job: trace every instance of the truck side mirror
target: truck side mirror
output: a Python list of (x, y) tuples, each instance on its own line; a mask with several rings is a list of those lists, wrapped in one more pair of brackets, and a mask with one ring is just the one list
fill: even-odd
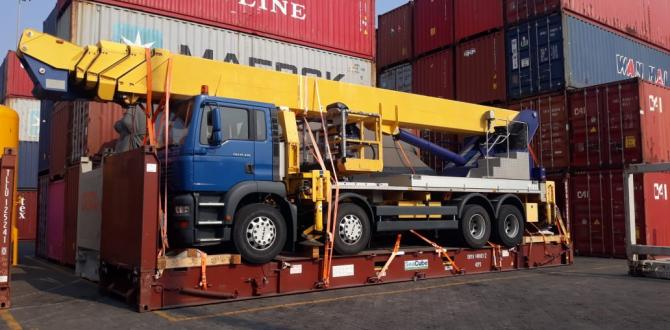
[(219, 108), (215, 108), (210, 112), (212, 123), (212, 134), (209, 142), (212, 145), (219, 146), (223, 141), (221, 122), (221, 114)]

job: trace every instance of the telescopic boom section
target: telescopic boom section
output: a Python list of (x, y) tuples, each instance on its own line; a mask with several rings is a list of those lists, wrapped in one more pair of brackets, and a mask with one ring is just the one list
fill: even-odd
[(505, 122), (513, 120), (518, 113), (513, 111), (387, 90), (311, 77), (307, 77), (171, 53), (163, 49), (154, 49), (147, 56), (143, 48), (105, 41), (100, 42), (94, 46), (81, 47), (49, 35), (32, 30), (24, 30), (17, 52), (42, 91), (47, 95), (67, 94), (71, 97), (85, 97), (130, 104), (145, 100), (147, 96), (148, 66), (146, 60), (150, 56), (153, 101), (158, 102), (164, 93), (168, 59), (172, 58), (172, 78), (170, 94), (175, 99), (185, 99), (201, 94), (201, 86), (207, 86), (210, 94), (215, 96), (264, 102), (286, 107), (298, 113), (303, 112), (316, 115), (328, 105), (338, 102), (345, 104), (353, 111), (381, 115), (383, 133), (397, 134), (399, 128), (416, 128), (467, 134), (483, 134), (490, 128), (491, 120)]

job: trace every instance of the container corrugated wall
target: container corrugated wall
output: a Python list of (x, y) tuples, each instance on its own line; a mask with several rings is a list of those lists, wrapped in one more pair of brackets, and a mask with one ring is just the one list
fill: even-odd
[(68, 150), (71, 147), (68, 139), (68, 132), (70, 128), (70, 102), (57, 102), (52, 109), (50, 117), (50, 131), (48, 143), (49, 151), (48, 157), (49, 167), (49, 174), (53, 177), (63, 177), (67, 168)]
[(670, 21), (666, 18), (670, 12), (670, 2), (662, 0), (639, 0), (635, 1), (625, 0), (538, 0), (506, 0), (506, 17), (509, 24), (513, 24), (525, 20), (555, 12), (561, 9), (569, 11), (615, 29), (622, 33), (627, 34), (666, 49), (670, 51)]
[(496, 32), (459, 44), (456, 48), (456, 100), (474, 103), (488, 103), (505, 102), (507, 98), (505, 54), (505, 38), (503, 32)]
[(50, 179), (48, 175), (43, 175), (39, 177), (38, 200), (38, 215), (36, 249), (36, 253), (37, 257), (48, 258), (48, 243), (47, 245), (48, 237), (47, 231), (48, 227), (47, 225), (48, 211), (48, 201), (49, 183)]
[[(373, 63), (368, 60), (256, 36), (156, 15), (148, 14), (112, 6), (87, 2), (75, 2), (59, 19), (59, 36), (81, 45), (94, 44), (101, 40), (108, 40), (129, 43), (139, 42), (143, 45), (155, 48), (164, 48), (176, 53), (207, 57), (213, 59), (293, 73), (317, 76), (332, 80), (368, 85), (373, 85), (374, 75)], [(66, 25), (71, 31), (71, 38), (68, 37), (68, 31), (63, 30)]]
[(537, 112), (539, 117), (540, 126), (535, 136), (532, 141), (531, 145), (541, 165), (549, 171), (565, 170), (570, 167), (570, 136), (568, 127), (569, 123), (568, 118), (568, 101), (565, 93), (559, 93), (554, 94), (542, 95), (526, 99), (510, 104), (508, 108), (514, 110), (533, 110)]
[(81, 167), (79, 165), (68, 168), (65, 179), (64, 219), (63, 226), (63, 263), (67, 265), (75, 265), (76, 252), (78, 207), (79, 185), (79, 180), (81, 172)]
[(414, 8), (414, 52), (415, 56), (419, 56), (430, 51), (454, 44), (454, 0), (416, 0)]
[(455, 36), (457, 42), (486, 32), (497, 30), (503, 27), (504, 23), (503, 14), (503, 0), (454, 0), (455, 24)]
[[(126, 8), (136, 11), (146, 12), (211, 26), (264, 36), (270, 38), (351, 55), (369, 59), (374, 58), (375, 24), (375, 0), (341, 0), (335, 1), (313, 0), (304, 0), (297, 2), (277, 1), (254, 1), (188, 0), (97, 0), (99, 2)], [(64, 7), (71, 0), (58, 0), (58, 7)]]
[(17, 221), (19, 240), (36, 240), (38, 206), (38, 195), (37, 190), (18, 190)]
[(18, 153), (18, 166), (19, 167), (17, 188), (22, 189), (37, 189), (38, 185), (38, 171), (39, 149), (39, 142), (24, 141), (20, 141)]
[(378, 17), (377, 57), (377, 67), (381, 69), (410, 60), (413, 56), (413, 10), (414, 6), (412, 1)]
[(580, 88), (637, 77), (661, 85), (670, 86), (670, 54), (628, 37), (622, 36), (594, 23), (569, 15), (555, 14), (509, 28), (507, 32), (508, 72), (509, 97), (517, 99), (536, 94), (563, 89), (565, 87)]
[(449, 49), (418, 59), (413, 66), (413, 92), (417, 94), (450, 99), (454, 99), (455, 90), (454, 89), (454, 60), (453, 49)]
[(380, 75), (379, 80), (379, 87), (382, 88), (404, 92), (411, 93), (412, 91), (412, 80), (413, 70), (412, 65), (408, 63), (396, 67), (392, 67), (383, 71)]
[(46, 225), (46, 254), (49, 259), (59, 262), (64, 262), (64, 235), (65, 213), (65, 182), (61, 180), (48, 183), (48, 193)]
[(71, 104), (71, 112), (70, 119), (71, 121), (69, 139), (71, 146), (68, 153), (68, 164), (73, 165), (78, 164), (82, 157), (94, 158), (102, 154), (107, 150), (113, 150), (119, 135), (114, 129), (114, 124), (122, 118), (124, 111), (122, 107), (114, 103), (89, 102), (83, 101), (76, 101)]
[(51, 113), (54, 106), (54, 101), (45, 100), (41, 102), (40, 113), (40, 121), (39, 144), (39, 156), (38, 169), (39, 173), (44, 173), (49, 170), (50, 136), (50, 131)]
[(28, 98), (32, 97), (32, 92), (34, 85), (27, 72), (19, 60), (15, 52), (13, 51), (9, 51), (6, 56), (3, 65), (4, 71), (1, 72), (0, 80), (5, 81), (0, 88), (0, 102), (11, 97)]
[(571, 136), (573, 147), (572, 167), (584, 169), (613, 168), (621, 168), (625, 165), (639, 163), (657, 163), (670, 161), (670, 117), (667, 111), (663, 113), (663, 104), (670, 102), (670, 89), (654, 85), (634, 79), (628, 81), (596, 86), (570, 92)]
[(19, 123), (19, 139), (25, 141), (38, 141), (40, 136), (40, 114), (41, 102), (42, 101), (30, 98), (20, 98), (12, 97), (5, 99), (5, 105), (6, 105), (16, 111), (19, 115), (20, 122)]

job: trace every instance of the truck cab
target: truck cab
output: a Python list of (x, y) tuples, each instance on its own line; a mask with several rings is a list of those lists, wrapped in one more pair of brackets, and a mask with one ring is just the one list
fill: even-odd
[[(270, 247), (282, 249), (287, 237), (286, 218), (294, 229), (296, 208), (287, 201), (285, 184), (280, 180), (279, 131), (276, 107), (271, 104), (245, 101), (203, 95), (173, 105), (167, 122), (168, 132), (166, 137), (165, 113), (161, 113), (156, 119), (156, 133), (161, 164), (168, 188), (168, 236), (172, 247), (184, 247), (216, 245), (233, 239), (233, 223), (243, 213), (258, 213), (248, 223), (243, 233), (238, 233), (246, 245), (261, 251)], [(270, 210), (269, 205), (277, 206)], [(241, 245), (238, 249), (245, 250)], [(269, 256), (272, 251), (266, 251)]]

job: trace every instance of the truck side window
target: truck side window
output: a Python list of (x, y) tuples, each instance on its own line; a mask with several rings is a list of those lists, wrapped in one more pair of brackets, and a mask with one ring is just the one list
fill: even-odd
[[(223, 141), (232, 140), (249, 140), (249, 111), (245, 109), (225, 107), (221, 107), (221, 124)], [(201, 131), (200, 142), (203, 144), (208, 144), (212, 135), (213, 126), (212, 123), (212, 110), (217, 106), (213, 105), (205, 105), (203, 111), (203, 118), (201, 126)]]
[(265, 141), (266, 139), (266, 129), (267, 131), (266, 124), (266, 116), (264, 111), (254, 111), (255, 115), (256, 123), (255, 130), (256, 128), (256, 135), (255, 140), (258, 141)]

